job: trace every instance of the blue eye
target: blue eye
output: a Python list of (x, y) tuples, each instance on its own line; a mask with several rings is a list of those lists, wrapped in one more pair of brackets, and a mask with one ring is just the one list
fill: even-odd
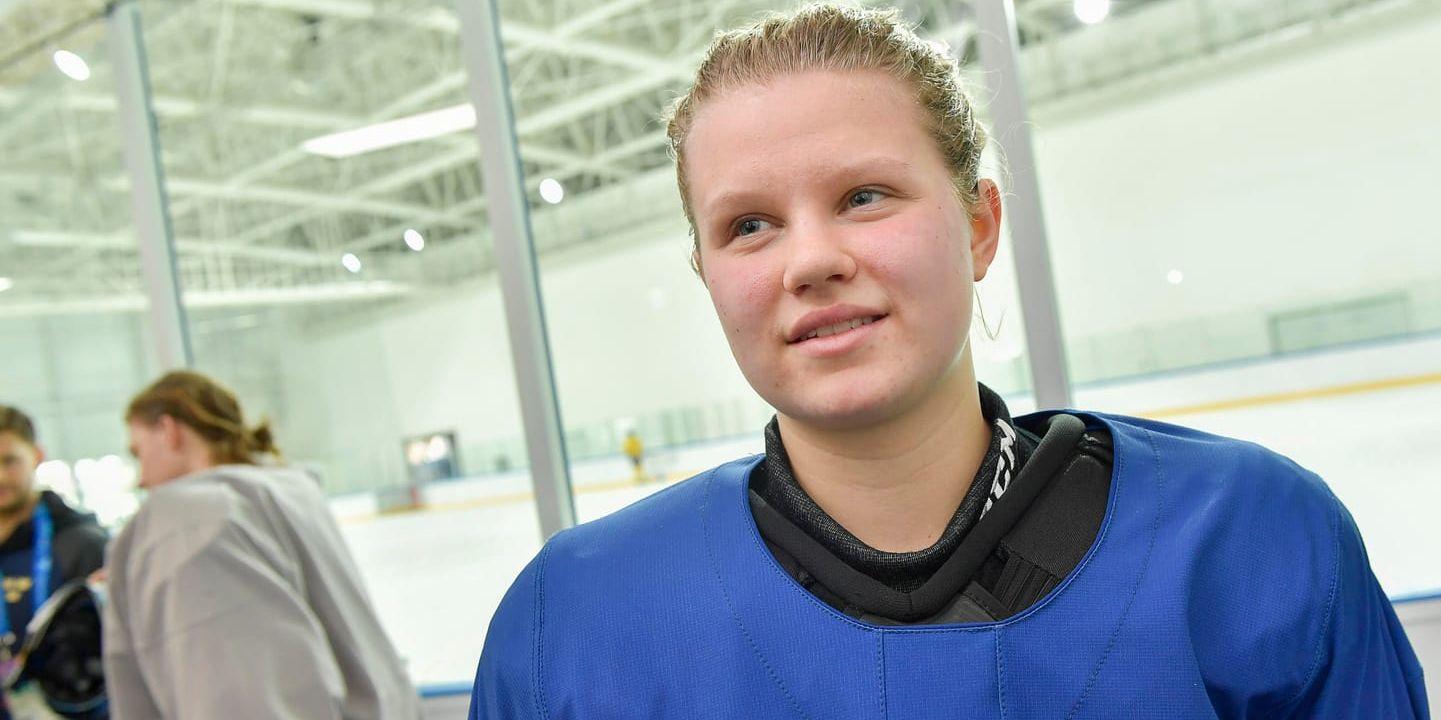
[(765, 221), (754, 218), (748, 218), (740, 222), (736, 225), (735, 234), (738, 236), (747, 236), (763, 230), (765, 225)]
[(848, 201), (849, 207), (859, 207), (872, 204), (880, 199), (881, 193), (875, 190), (869, 189), (857, 191), (851, 194)]

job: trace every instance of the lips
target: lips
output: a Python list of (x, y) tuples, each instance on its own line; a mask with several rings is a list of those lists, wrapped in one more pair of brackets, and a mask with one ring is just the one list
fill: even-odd
[(793, 325), (787, 334), (787, 343), (794, 344), (819, 337), (824, 337), (845, 332), (886, 317), (885, 313), (876, 309), (853, 305), (836, 305), (820, 310), (814, 311), (803, 316)]

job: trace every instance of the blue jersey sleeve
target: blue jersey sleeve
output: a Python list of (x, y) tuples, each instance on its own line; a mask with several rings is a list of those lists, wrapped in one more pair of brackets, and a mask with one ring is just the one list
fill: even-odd
[(1336, 573), (1330, 593), (1333, 599), (1322, 611), (1328, 614), (1314, 652), (1314, 666), (1309, 680), (1277, 717), (1296, 718), (1430, 718), (1421, 667), (1391, 604), (1373, 574), (1357, 526), (1348, 511), (1337, 502)]
[(521, 720), (542, 718), (539, 655), (541, 636), (542, 585), (547, 546), (520, 574), (504, 596), (489, 626), (474, 685), (469, 716), (470, 720)]

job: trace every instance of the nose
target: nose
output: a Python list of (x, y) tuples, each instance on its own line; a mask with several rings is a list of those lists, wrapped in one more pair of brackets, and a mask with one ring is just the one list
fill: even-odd
[(800, 294), (818, 286), (844, 282), (854, 277), (857, 268), (855, 260), (844, 245), (843, 239), (837, 229), (825, 223), (793, 223), (791, 233), (788, 239), (789, 253), (782, 283), (789, 293)]

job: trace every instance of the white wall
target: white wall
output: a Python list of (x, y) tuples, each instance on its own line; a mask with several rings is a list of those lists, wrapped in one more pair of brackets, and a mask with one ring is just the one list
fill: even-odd
[[(1182, 91), (1075, 120), (1037, 126), (1037, 150), (1051, 246), (1067, 334), (1074, 336), (1215, 313), (1256, 308), (1278, 309), (1441, 279), (1441, 247), (1435, 227), (1436, 192), (1441, 186), (1441, 15), (1432, 13), (1426, 22), (1348, 41), (1320, 52), (1284, 59)], [(1172, 267), (1184, 271), (1185, 283), (1172, 287), (1163, 279)]]
[[(463, 447), (481, 438), (520, 438), (522, 430), (498, 288), (489, 282), (385, 314), (375, 322), (328, 332), (323, 328), (296, 328), (284, 367), (289, 387), (284, 438), (302, 459), (343, 458), (326, 466), (329, 474), (383, 473), (388, 481), (401, 477), (399, 442), (403, 436), (454, 428), (462, 443), (462, 461), (475, 468)], [(673, 407), (721, 402), (751, 394), (734, 365), (701, 283), (686, 269), (683, 226), (670, 238), (623, 247), (615, 252), (571, 262), (546, 264), (542, 284), (562, 412), (567, 427), (605, 421)]]
[(35, 421), (39, 441), (52, 456), (71, 459), (96, 458), (109, 454), (125, 455), (128, 442), (121, 416), (131, 396), (150, 379), (153, 361), (139, 315), (128, 313), (113, 315), (48, 315), (21, 317), (0, 317), (0, 403), (17, 406)]

